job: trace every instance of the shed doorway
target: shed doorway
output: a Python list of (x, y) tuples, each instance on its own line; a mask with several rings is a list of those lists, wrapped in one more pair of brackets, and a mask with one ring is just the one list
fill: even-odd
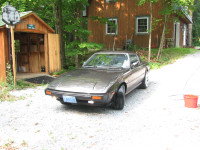
[(16, 60), (16, 67), (17, 73), (39, 73), (46, 72), (45, 69), (45, 61), (44, 42), (44, 34), (40, 34), (23, 32), (15, 32), (15, 42)]

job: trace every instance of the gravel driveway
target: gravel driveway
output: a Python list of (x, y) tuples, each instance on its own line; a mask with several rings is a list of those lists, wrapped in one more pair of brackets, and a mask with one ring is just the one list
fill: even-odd
[(78, 106), (66, 106), (62, 105), (53, 98), (44, 95), (44, 91), (45, 87), (38, 87), (34, 89), (30, 89), (11, 92), (17, 96), (26, 96), (27, 99), (14, 102), (4, 102), (0, 103), (0, 149), (4, 149), (8, 148), (12, 149), (43, 150), (114, 150), (118, 149), (129, 150), (196, 150), (200, 150), (200, 100), (199, 100), (197, 109), (184, 107), (183, 94), (191, 94), (200, 95), (200, 51), (198, 53), (186, 56), (175, 63), (154, 71), (150, 72), (150, 86), (147, 90), (137, 89), (126, 96), (125, 108), (121, 111), (113, 110), (109, 108)]

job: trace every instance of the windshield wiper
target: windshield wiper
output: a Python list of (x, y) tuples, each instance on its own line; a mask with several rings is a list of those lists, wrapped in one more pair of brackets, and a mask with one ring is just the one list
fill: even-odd
[(113, 67), (108, 67), (108, 69), (123, 69), (123, 67), (117, 67), (111, 66)]
[(97, 66), (82, 66), (85, 68), (97, 68)]
[(110, 69), (123, 69), (123, 67), (118, 66), (106, 65), (104, 66), (97, 66), (97, 68)]

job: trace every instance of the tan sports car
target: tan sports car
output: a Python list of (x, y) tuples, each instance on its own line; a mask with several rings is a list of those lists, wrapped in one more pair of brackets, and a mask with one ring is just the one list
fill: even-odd
[(138, 87), (143, 88), (147, 88), (149, 80), (148, 77), (149, 70), (149, 66), (141, 61), (137, 54), (130, 52), (124, 52), (112, 51), (107, 52), (99, 52), (94, 54), (85, 62), (81, 68), (71, 71), (65, 73), (57, 78), (52, 82), (49, 85), (45, 90), (45, 94), (48, 95), (57, 97), (57, 100), (64, 104), (76, 104), (96, 106), (110, 106), (115, 109), (123, 109), (125, 101), (125, 95), (129, 93), (133, 90)]

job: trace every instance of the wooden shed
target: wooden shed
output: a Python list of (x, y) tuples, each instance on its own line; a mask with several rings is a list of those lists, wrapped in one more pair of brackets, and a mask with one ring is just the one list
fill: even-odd
[[(61, 70), (60, 49), (60, 43), (58, 34), (54, 34), (54, 30), (33, 12), (29, 11), (30, 12), (26, 12), (20, 13), (20, 23), (17, 24), (14, 29), (15, 50), (16, 58), (16, 69), (17, 73), (42, 73), (40, 72), (50, 73)], [(9, 42), (8, 38), (10, 29), (6, 27), (5, 23), (0, 19), (0, 81), (6, 81), (6, 64), (9, 63)]]

